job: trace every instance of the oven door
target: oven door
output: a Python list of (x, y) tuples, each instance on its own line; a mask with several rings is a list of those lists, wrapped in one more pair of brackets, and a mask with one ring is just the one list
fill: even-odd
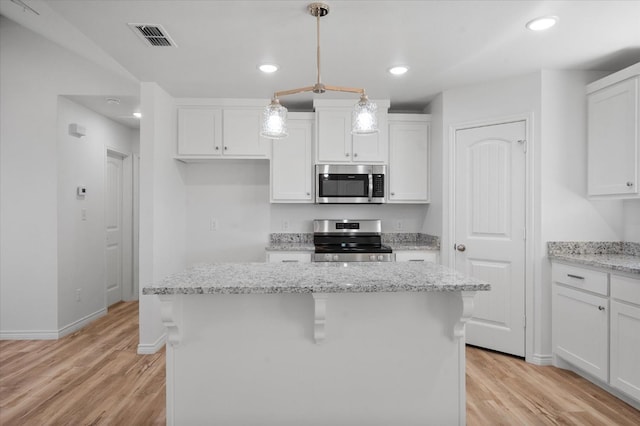
[(374, 186), (378, 179), (373, 166), (363, 165), (316, 165), (316, 203), (384, 203), (384, 193)]

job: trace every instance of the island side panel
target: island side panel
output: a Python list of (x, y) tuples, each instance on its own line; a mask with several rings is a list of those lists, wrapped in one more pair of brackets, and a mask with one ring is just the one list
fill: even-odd
[(327, 302), (326, 340), (321, 344), (314, 343), (314, 303), (310, 294), (182, 295), (182, 340), (177, 346), (168, 348), (172, 353), (172, 364), (167, 367), (173, 383), (173, 401), (169, 401), (177, 424), (272, 425), (389, 425), (460, 424), (464, 418), (461, 409), (460, 381), (464, 379), (464, 360), (460, 360), (459, 341), (453, 331), (462, 311), (460, 293), (431, 292), (427, 293), (391, 293), (329, 294)]

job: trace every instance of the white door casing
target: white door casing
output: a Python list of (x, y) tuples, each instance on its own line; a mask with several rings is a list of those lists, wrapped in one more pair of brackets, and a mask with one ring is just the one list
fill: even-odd
[(526, 186), (526, 120), (456, 130), (455, 136), (455, 205), (454, 216), (455, 268), (464, 273), (489, 281), (493, 287), (491, 291), (476, 295), (473, 318), (467, 323), (466, 330), (467, 343), (519, 356), (525, 356), (525, 326)]
[(123, 240), (122, 231), (123, 181), (123, 157), (109, 151), (107, 155), (105, 178), (105, 216), (106, 238), (105, 256), (106, 258), (106, 277), (107, 307), (122, 300), (122, 285), (123, 269), (122, 244)]

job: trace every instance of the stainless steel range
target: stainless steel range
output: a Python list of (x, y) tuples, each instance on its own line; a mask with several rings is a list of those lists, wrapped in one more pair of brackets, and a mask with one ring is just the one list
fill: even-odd
[(357, 220), (348, 219), (338, 220), (322, 219), (324, 220), (313, 220), (315, 252), (313, 258), (313, 262), (386, 262), (395, 261), (395, 255), (390, 247), (382, 244), (381, 233), (381, 221), (369, 219)]

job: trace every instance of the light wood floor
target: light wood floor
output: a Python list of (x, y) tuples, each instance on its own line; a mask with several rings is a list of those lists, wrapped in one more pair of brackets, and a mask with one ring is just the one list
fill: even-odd
[[(152, 425), (165, 423), (164, 351), (153, 355), (137, 355), (138, 331), (138, 303), (130, 302), (114, 305), (107, 315), (78, 332), (57, 341), (0, 341), (0, 425)], [(468, 346), (467, 351), (467, 425), (640, 425), (640, 412), (572, 373), (552, 367), (533, 366), (516, 358)]]

